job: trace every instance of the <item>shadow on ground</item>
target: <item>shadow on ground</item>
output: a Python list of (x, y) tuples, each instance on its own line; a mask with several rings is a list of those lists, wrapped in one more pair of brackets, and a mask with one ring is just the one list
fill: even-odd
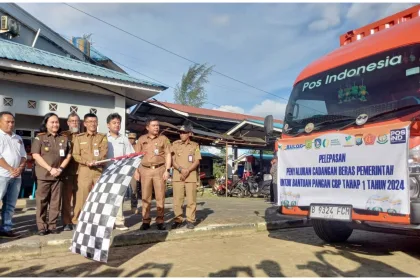
[[(13, 219), (13, 225), (14, 223), (13, 230), (22, 235), (21, 239), (22, 238), (28, 237), (32, 235), (37, 232), (36, 220), (35, 213), (28, 215), (23, 215), (15, 216)], [(12, 241), (16, 240), (14, 239), (10, 239), (0, 238), (0, 244), (3, 244)], [(17, 210), (17, 214), (20, 214), (24, 212), (18, 212)]]
[[(400, 251), (420, 260), (420, 253), (418, 249), (420, 246), (420, 238), (394, 234), (378, 233), (355, 230), (347, 242), (331, 244), (325, 242), (318, 237), (312, 228), (293, 228), (295, 229), (273, 230), (269, 230), (269, 237), (281, 240), (288, 241), (320, 247), (326, 249), (314, 254), (319, 261), (306, 263), (297, 267), (301, 270), (311, 270), (321, 277), (359, 277), (386, 276), (413, 277), (413, 276), (388, 265), (386, 263), (361, 256), (361, 255), (372, 256), (386, 256), (394, 254), (395, 251)], [(328, 262), (326, 256), (340, 256), (352, 261), (360, 264), (359, 268), (353, 271), (347, 272), (342, 271)], [(274, 212), (278, 211), (278, 207), (271, 207), (266, 210), (266, 218), (270, 220)], [(373, 266), (377, 272), (373, 276), (372, 271)], [(337, 252), (330, 250), (331, 246), (339, 251)]]
[[(255, 277), (253, 268), (249, 266), (234, 266), (230, 268), (213, 273), (210, 273), (208, 277)], [(276, 262), (271, 260), (264, 260), (256, 265), (255, 269), (264, 271), (265, 274), (269, 277), (284, 277), (284, 275), (282, 274), (280, 265)]]
[(59, 277), (122, 277), (167, 277), (173, 265), (169, 263), (163, 263), (149, 262), (128, 272), (123, 275), (124, 269), (120, 267), (125, 263), (130, 261), (133, 257), (144, 252), (153, 246), (153, 244), (149, 245), (135, 246), (127, 250), (123, 250), (115, 248), (111, 248), (107, 264), (91, 261), (87, 259), (81, 259), (82, 263), (64, 267), (49, 269), (50, 265), (35, 265), (24, 269), (9, 271), (9, 269), (1, 268), (0, 273), (1, 277)]
[[(206, 202), (197, 202), (196, 221), (196, 226), (201, 223), (214, 213), (213, 209), (207, 208), (202, 208), (198, 206), (203, 206)], [(131, 227), (136, 226), (140, 227), (142, 221), (141, 208), (139, 210), (140, 213), (136, 215), (132, 215), (131, 211), (123, 211), (126, 218), (126, 226)], [(171, 223), (173, 222), (174, 216), (173, 208), (165, 207), (164, 220), (167, 226), (167, 229), (170, 230)], [(152, 218), (152, 226), (156, 217), (157, 211), (154, 204), (152, 204), (152, 208), (150, 214)], [(184, 204), (183, 209), (184, 217), (185, 219), (186, 207)]]
[(124, 269), (109, 267), (96, 272), (101, 265), (96, 263), (87, 263), (59, 268), (59, 269), (44, 270), (46, 266), (34, 266), (24, 269), (15, 271), (8, 273), (0, 272), (2, 277), (53, 277), (125, 277), (167, 277), (172, 268), (172, 264), (162, 264), (151, 262), (139, 267), (122, 276)]

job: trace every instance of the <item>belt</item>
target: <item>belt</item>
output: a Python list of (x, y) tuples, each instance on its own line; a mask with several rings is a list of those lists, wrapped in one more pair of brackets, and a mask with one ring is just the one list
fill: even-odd
[(146, 168), (155, 169), (160, 167), (164, 165), (164, 163), (158, 165), (154, 165), (149, 166), (141, 165)]

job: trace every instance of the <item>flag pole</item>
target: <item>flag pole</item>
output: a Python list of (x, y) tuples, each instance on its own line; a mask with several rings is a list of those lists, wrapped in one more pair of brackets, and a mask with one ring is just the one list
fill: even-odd
[(145, 153), (141, 152), (143, 153), (133, 153), (126, 155), (112, 158), (99, 161), (96, 161), (96, 165), (97, 164), (107, 163), (107, 162), (120, 160), (122, 159), (134, 157), (140, 155), (144, 155)]

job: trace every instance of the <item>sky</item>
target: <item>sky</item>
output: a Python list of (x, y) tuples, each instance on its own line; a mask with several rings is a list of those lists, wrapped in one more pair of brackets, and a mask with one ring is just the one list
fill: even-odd
[[(264, 117), (271, 113), (276, 119), (282, 119), (290, 92), (296, 77), (309, 63), (339, 47), (339, 35), (405, 9), (413, 5), (408, 3), (364, 4), (305, 3), (229, 4), (218, 3), (208, 4), (166, 4), (126, 3), (122, 4), (106, 3), (70, 3), (76, 7), (168, 50), (198, 63), (213, 65), (218, 72), (251, 85), (256, 88), (249, 87), (216, 73), (212, 74), (206, 87), (208, 98), (205, 108), (248, 114)], [(92, 33), (93, 47), (116, 62), (132, 68), (135, 72), (124, 68), (129, 74), (141, 79), (151, 80), (136, 72), (144, 74), (174, 88), (192, 63), (117, 30), (63, 4), (47, 4), (19, 3), (21, 7), (58, 33), (68, 38)], [(170, 88), (155, 97), (161, 101), (173, 102), (173, 89)]]

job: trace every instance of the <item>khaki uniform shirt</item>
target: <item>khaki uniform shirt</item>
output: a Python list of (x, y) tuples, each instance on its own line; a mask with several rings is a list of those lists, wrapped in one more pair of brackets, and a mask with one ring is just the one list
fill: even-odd
[[(180, 140), (176, 140), (172, 145), (171, 151), (178, 165), (183, 168), (188, 168), (192, 165), (195, 160), (202, 160), (199, 146), (196, 142), (190, 141), (184, 143)], [(197, 182), (198, 177), (197, 170), (195, 170), (190, 172), (190, 173), (184, 182)], [(174, 168), (173, 181), (181, 181), (181, 175), (179, 171)]]
[[(74, 138), (73, 157), (76, 162), (79, 163), (79, 170), (82, 166), (87, 167), (87, 162), (98, 161), (106, 159), (106, 157), (108, 150), (108, 143), (106, 135), (107, 134), (97, 133), (91, 135), (87, 133), (80, 133)], [(103, 167), (101, 166), (89, 167), (91, 168), (102, 172)]]
[[(72, 157), (69, 163), (63, 173), (64, 176), (76, 176), (77, 174), (79, 164), (75, 161), (73, 157)], [(74, 141), (77, 134), (78, 133), (73, 133), (70, 131), (66, 131), (61, 134), (65, 134), (70, 142), (72, 149), (74, 146)]]
[[(71, 154), (71, 145), (66, 135), (62, 134), (58, 135), (53, 135), (47, 132), (48, 133), (39, 133), (34, 139), (31, 149), (31, 154), (39, 154), (45, 161), (49, 165), (54, 168), (59, 168), (61, 164), (65, 159), (70, 152)], [(35, 164), (35, 172), (37, 179), (42, 180), (58, 180), (54, 177), (49, 173), (49, 171), (42, 167), (38, 164)]]
[(137, 153), (144, 152), (145, 154), (140, 164), (149, 167), (155, 165), (165, 164), (166, 160), (165, 159), (167, 154), (170, 154), (170, 142), (168, 138), (163, 135), (159, 135), (158, 137), (152, 138), (147, 134), (139, 137), (135, 150)]

